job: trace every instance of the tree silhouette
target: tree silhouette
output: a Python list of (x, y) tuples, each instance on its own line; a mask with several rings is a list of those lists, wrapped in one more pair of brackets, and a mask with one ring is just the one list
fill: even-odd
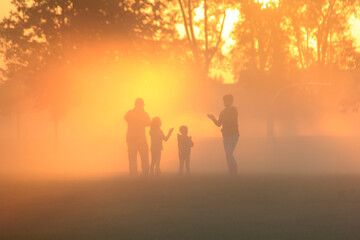
[(349, 22), (350, 17), (358, 11), (360, 6), (359, 2), (354, 0), (346, 1), (326, 0), (310, 1), (303, 0), (295, 1), (284, 0), (284, 6), (288, 9), (286, 17), (290, 22), (292, 35), (295, 36), (296, 41), (295, 45), (298, 51), (298, 61), (304, 70), (314, 65), (322, 67), (327, 65), (331, 65), (341, 69), (351, 69), (354, 64), (356, 53), (354, 46), (352, 36), (348, 33), (351, 26)]
[(281, 27), (284, 10), (280, 3), (279, 6), (271, 5), (263, 9), (263, 4), (255, 1), (239, 1), (234, 4), (240, 9), (241, 9), (242, 17), (235, 29), (234, 33), (234, 37), (237, 41), (235, 46), (232, 51), (232, 56), (234, 63), (234, 69), (235, 73), (244, 70), (258, 71), (273, 70), (284, 67), (290, 61), (289, 48), (289, 36), (283, 31)]
[[(233, 6), (240, 9), (241, 17), (233, 34), (236, 43), (231, 52), (231, 57), (235, 79), (245, 86), (247, 91), (255, 97), (259, 105), (266, 106), (267, 110), (272, 108), (270, 101), (279, 90), (295, 84), (297, 86), (305, 86), (306, 82), (316, 78), (316, 81), (334, 81), (334, 75), (330, 73), (342, 70), (355, 70), (358, 65), (359, 55), (354, 46), (354, 41), (349, 31), (351, 24), (348, 19), (359, 10), (359, 1), (353, 1), (320, 0), (312, 1), (303, 0), (297, 1), (288, 0), (270, 1), (267, 6), (255, 1), (244, 1), (232, 1)], [(285, 109), (290, 100), (277, 103), (279, 109)], [(308, 88), (300, 87), (298, 91), (306, 92)], [(304, 103), (295, 103), (300, 107)], [(269, 112), (267, 118), (273, 118)]]
[[(222, 34), (226, 18), (226, 9), (235, 8), (240, 11), (240, 18), (232, 36), (236, 43), (231, 52), (231, 68), (237, 82), (253, 80), (252, 87), (262, 90), (265, 99), (282, 87), (292, 81), (299, 81), (300, 78), (293, 78), (294, 72), (311, 72), (314, 68), (323, 70), (335, 69), (350, 70), (359, 69), (359, 55), (354, 47), (353, 40), (348, 31), (350, 27), (349, 18), (359, 10), (360, 2), (356, 0), (341, 1), (337, 0), (286, 0), (272, 1), (266, 6), (254, 0), (235, 0), (219, 1), (197, 0), (156, 1), (144, 0), (13, 0), (15, 10), (0, 22), (0, 37), (3, 42), (7, 80), (12, 82), (13, 77), (24, 83), (36, 100), (37, 108), (49, 110), (57, 132), (59, 122), (74, 105), (81, 101), (79, 96), (78, 81), (102, 81), (111, 65), (120, 64), (130, 58), (140, 63), (149, 64), (158, 56), (166, 56), (171, 66), (179, 72), (183, 69), (189, 68), (198, 70), (191, 80), (191, 85), (197, 87), (203, 84), (202, 80), (207, 79), (212, 66), (221, 60)], [(77, 72), (88, 72), (92, 68), (97, 68), (91, 79), (77, 79), (72, 71), (75, 67)], [(175, 30), (179, 23), (184, 26), (185, 39), (180, 39)], [(200, 9), (204, 18), (196, 18), (196, 13)], [(82, 55), (87, 61), (79, 61)]]
[[(201, 78), (206, 79), (208, 78), (209, 71), (211, 63), (215, 55), (221, 51), (222, 35), (226, 18), (226, 6), (224, 2), (210, 1), (205, 0), (201, 1), (183, 0), (177, 0), (181, 11), (182, 23), (184, 27), (186, 35), (186, 41), (192, 53), (193, 60), (200, 72)], [(199, 8), (199, 7), (203, 8), (204, 19), (197, 23), (194, 18), (194, 9)], [(201, 29), (200, 33), (197, 37), (195, 33), (195, 26)], [(211, 18), (208, 18), (210, 14)]]
[(335, 66), (340, 69), (349, 69), (354, 68), (356, 60), (356, 50), (349, 30), (351, 26), (349, 22), (350, 17), (358, 11), (359, 7), (359, 2), (354, 0), (348, 1), (324, 0), (311, 1), (305, 0), (296, 1), (286, 0), (281, 0), (277, 3), (271, 2), (265, 9), (262, 4), (254, 1), (241, 1), (234, 3), (241, 10), (242, 18), (235, 29), (234, 36), (237, 41), (232, 53), (232, 57), (234, 62), (234, 72), (238, 73), (244, 70), (254, 70), (259, 71), (279, 69), (282, 71), (292, 69), (306, 69), (313, 67)]
[[(5, 49), (4, 54), (8, 72), (25, 72), (23, 80), (29, 88), (37, 100), (37, 107), (50, 110), (55, 127), (55, 131), (57, 134), (58, 122), (77, 101), (77, 94), (74, 84), (75, 79), (69, 75), (72, 57), (86, 53), (91, 52), (94, 45), (110, 41), (120, 43), (109, 45), (97, 50), (97, 66), (101, 67), (120, 58), (124, 59), (130, 56), (136, 56), (140, 62), (144, 60), (144, 51), (150, 48), (152, 52), (163, 51), (163, 46), (161, 40), (172, 34), (171, 25), (163, 17), (162, 11), (166, 5), (159, 1), (136, 0), (130, 1), (116, 0), (37, 0), (30, 2), (23, 0), (14, 0), (13, 3), (16, 9), (0, 23), (0, 36), (4, 41)], [(122, 44), (126, 44), (125, 49)]]

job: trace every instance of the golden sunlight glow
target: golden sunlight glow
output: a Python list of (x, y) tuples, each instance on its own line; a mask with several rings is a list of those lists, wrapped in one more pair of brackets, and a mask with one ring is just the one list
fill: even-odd
[(350, 18), (350, 24), (351, 22), (352, 26), (351, 32), (356, 41), (356, 44), (359, 51), (360, 51), (360, 18), (356, 18), (354, 15)]
[[(233, 8), (216, 5), (209, 9), (209, 51), (205, 54), (204, 11), (203, 1), (199, 0), (193, 13), (194, 31), (198, 41), (195, 49), (190, 49), (186, 42), (186, 32), (181, 21), (181, 11), (177, 17), (179, 23), (175, 26), (178, 34), (173, 43), (182, 42), (180, 48), (169, 48), (169, 53), (162, 54), (168, 45), (160, 41), (154, 45), (135, 42), (141, 51), (133, 51), (133, 45), (126, 37), (110, 28), (109, 33), (94, 41), (86, 39), (83, 50), (79, 47), (73, 50), (74, 45), (83, 44), (80, 38), (69, 39), (69, 43), (64, 44), (61, 60), (48, 65), (28, 81), (30, 88), (20, 92), (35, 91), (34, 98), (16, 100), (7, 87), (1, 90), (5, 97), (1, 102), (10, 102), (9, 114), (1, 109), (1, 127), (0, 141), (10, 140), (14, 147), (4, 159), (17, 157), (12, 152), (23, 154), (12, 166), (46, 173), (72, 173), (107, 171), (128, 171), (126, 136), (127, 127), (124, 118), (125, 113), (134, 107), (134, 100), (140, 97), (144, 99), (146, 112), (152, 117), (161, 117), (163, 130), (165, 132), (174, 127), (174, 134), (165, 145), (162, 165), (165, 170), (178, 168), (178, 148), (176, 136), (181, 125), (187, 125), (194, 140), (195, 163), (219, 158), (215, 153), (223, 154), (220, 131), (207, 117), (207, 113), (219, 114), (223, 108), (222, 95), (232, 93), (235, 97), (234, 105), (239, 109), (239, 124), (242, 142), (240, 152), (247, 150), (247, 137), (265, 137), (270, 127), (275, 129), (275, 133), (284, 136), (333, 136), (360, 134), (359, 114), (354, 112), (346, 114), (339, 111), (341, 101), (353, 85), (346, 83), (355, 80), (357, 76), (342, 81), (339, 76), (339, 92), (332, 87), (325, 90), (304, 86), (311, 81), (329, 81), (338, 75), (323, 74), (322, 70), (291, 72), (278, 79), (278, 71), (260, 74), (250, 66), (250, 71), (243, 71), (242, 63), (257, 58), (262, 64), (262, 55), (276, 63), (276, 55), (264, 54), (263, 49), (277, 53), (276, 46), (293, 48), (296, 37), (288, 31), (283, 31), (290, 36), (289, 44), (278, 44), (273, 37), (262, 49), (263, 22), (272, 17), (279, 4), (279, 0), (251, 0), (252, 7), (263, 14), (255, 32), (248, 22), (259, 16), (242, 15), (237, 1), (233, 1)], [(353, 17), (349, 20), (350, 28), (345, 37), (353, 35), (360, 52), (360, 18)], [(299, 82), (300, 88), (283, 95), (275, 105), (272, 99), (274, 94), (285, 85)], [(0, 0), (0, 19), (9, 13), (12, 0)], [(302, 51), (309, 55), (317, 48), (317, 40), (314, 32), (310, 31), (308, 42), (311, 51)], [(219, 52), (214, 51), (221, 26), (223, 9), (226, 15)], [(293, 57), (301, 56), (301, 48), (306, 48), (302, 41), (300, 46), (289, 54), (289, 61), (299, 64)], [(13, 76), (7, 75), (9, 84), (21, 78), (21, 74)], [(4, 68), (3, 54), (0, 48), (0, 68)], [(206, 82), (208, 76), (218, 80), (222, 83)], [(298, 35), (305, 36), (307, 30), (303, 27)], [(167, 41), (174, 40), (173, 36), (164, 35)], [(233, 35), (236, 25), (243, 28)], [(178, 6), (170, 5), (171, 12), (177, 10)], [(28, 105), (21, 110), (22, 100)], [(1, 167), (0, 172), (7, 171), (8, 167)], [(269, 32), (264, 30), (267, 42)], [(63, 112), (63, 118), (54, 118)], [(215, 56), (208, 62), (207, 56)], [(251, 51), (250, 59), (246, 54)], [(284, 28), (290, 28), (285, 22)], [(233, 84), (238, 78), (239, 84)]]
[(262, 8), (266, 8), (267, 7), (271, 4), (275, 4), (276, 7), (278, 7), (278, 0), (255, 0), (255, 2), (260, 3), (262, 4)]
[(235, 9), (227, 9), (226, 12), (226, 18), (223, 31), (222, 38), (225, 42), (225, 43), (222, 49), (222, 52), (225, 54), (229, 53), (229, 52), (236, 42), (235, 41), (231, 36), (231, 34), (234, 29), (235, 25), (239, 20), (240, 13), (239, 10)]

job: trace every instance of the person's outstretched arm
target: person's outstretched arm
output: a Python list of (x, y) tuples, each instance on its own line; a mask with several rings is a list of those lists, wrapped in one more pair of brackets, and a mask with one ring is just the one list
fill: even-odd
[(170, 137), (174, 129), (175, 128), (171, 128), (168, 133), (166, 137), (165, 135), (163, 139), (165, 140), (163, 141), (167, 141)]
[(213, 121), (216, 126), (220, 127), (222, 124), (220, 120), (221, 119), (217, 120), (216, 117), (212, 114), (208, 114), (207, 116)]

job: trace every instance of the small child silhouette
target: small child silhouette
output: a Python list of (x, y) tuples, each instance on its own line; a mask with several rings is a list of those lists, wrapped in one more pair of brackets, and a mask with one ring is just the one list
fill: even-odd
[(150, 171), (151, 175), (152, 173), (153, 175), (155, 170), (155, 174), (159, 175), (160, 173), (160, 168), (161, 152), (163, 149), (163, 141), (167, 141), (170, 137), (173, 131), (173, 128), (171, 128), (166, 136), (165, 135), (161, 129), (161, 119), (158, 117), (154, 117), (152, 120), (150, 127), (151, 147), (151, 155), (152, 159)]
[(179, 169), (179, 173), (182, 177), (183, 174), (184, 166), (185, 165), (186, 170), (186, 174), (190, 174), (190, 155), (191, 149), (194, 145), (192, 139), (188, 134), (188, 130), (187, 126), (181, 126), (179, 129), (180, 134), (177, 135), (178, 141), (179, 160), (180, 164)]

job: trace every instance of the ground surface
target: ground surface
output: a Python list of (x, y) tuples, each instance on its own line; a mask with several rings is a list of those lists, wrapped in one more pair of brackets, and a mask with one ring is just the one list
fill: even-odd
[(209, 239), (360, 239), (360, 176), (354, 176), (241, 176), (234, 178), (210, 175), (187, 178), (179, 178), (175, 176), (163, 176), (159, 178), (139, 178), (117, 177), (99, 180), (55, 181), (39, 181), (27, 182), (1, 181), (0, 186), (0, 239)]

